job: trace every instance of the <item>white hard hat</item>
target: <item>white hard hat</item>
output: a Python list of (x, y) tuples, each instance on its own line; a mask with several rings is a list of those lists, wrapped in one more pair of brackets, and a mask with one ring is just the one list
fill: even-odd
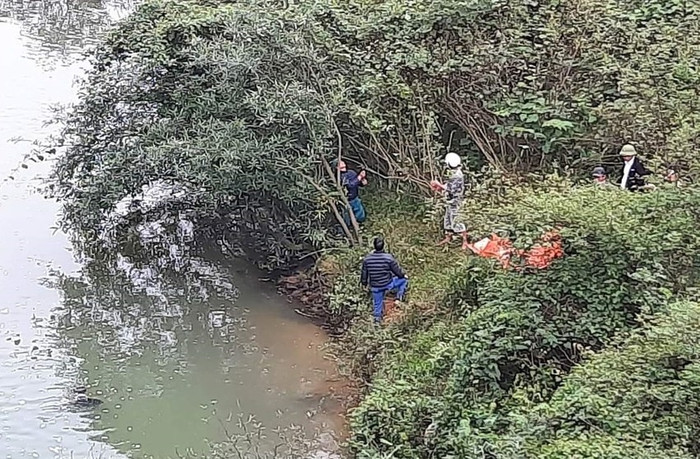
[(448, 153), (445, 158), (445, 161), (447, 165), (451, 168), (455, 168), (460, 166), (461, 164), (461, 158), (458, 154), (454, 153)]

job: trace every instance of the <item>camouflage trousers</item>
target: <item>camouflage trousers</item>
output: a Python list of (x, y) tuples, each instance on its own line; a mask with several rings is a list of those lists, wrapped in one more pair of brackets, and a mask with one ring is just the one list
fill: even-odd
[(466, 231), (466, 226), (461, 220), (459, 215), (459, 211), (462, 203), (461, 200), (456, 200), (447, 203), (447, 207), (445, 212), (444, 221), (444, 228), (445, 232), (462, 233)]

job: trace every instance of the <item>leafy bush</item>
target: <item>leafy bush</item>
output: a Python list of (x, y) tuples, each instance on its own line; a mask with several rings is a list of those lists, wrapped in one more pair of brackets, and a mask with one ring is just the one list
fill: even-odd
[(691, 171), (699, 165), (692, 154), (697, 140), (697, 90), (700, 36), (694, 22), (700, 13), (697, 2), (589, 0), (572, 5), (565, 2), (524, 2), (517, 0), (311, 1), (291, 2), (245, 1), (149, 0), (119, 26), (95, 53), (92, 69), (81, 86), (79, 103), (65, 115), (66, 128), (57, 142), (68, 150), (56, 166), (55, 195), (65, 199), (65, 216), (73, 228), (81, 228), (85, 245), (93, 245), (108, 214), (125, 198), (138, 196), (145, 189), (162, 183), (179, 188), (188, 196), (188, 207), (217, 222), (220, 232), (234, 234), (249, 256), (270, 267), (279, 267), (327, 243), (340, 220), (341, 194), (326, 163), (340, 154), (382, 176), (420, 185), (437, 175), (436, 160), (447, 150), (457, 151), (500, 170), (515, 172), (576, 167), (585, 172), (624, 141), (635, 140), (655, 162), (684, 162)]
[[(665, 448), (654, 441), (639, 442), (620, 438), (627, 436), (623, 434), (619, 437), (600, 435), (583, 436), (575, 440), (556, 440), (550, 448), (546, 448), (536, 454), (524, 455), (520, 457), (536, 457), (544, 459), (562, 459), (579, 458), (602, 459), (654, 459), (658, 458), (679, 459), (688, 459), (696, 457), (679, 447)], [(515, 457), (506, 452), (507, 455), (500, 457)]]
[(648, 318), (665, 310), (668, 299), (681, 295), (696, 283), (700, 261), (700, 242), (693, 230), (699, 223), (698, 194), (664, 191), (644, 196), (582, 188), (563, 191), (540, 192), (513, 190), (506, 205), (484, 208), (469, 214), (475, 226), (508, 232), (518, 245), (527, 247), (543, 232), (559, 226), (565, 243), (565, 257), (543, 271), (505, 271), (490, 261), (466, 262), (446, 298), (461, 314), (434, 329), (414, 335), (404, 353), (400, 353), (378, 372), (371, 392), (353, 415), (354, 445), (362, 456), (392, 452), (396, 458), (425, 457), (474, 457), (479, 451), (495, 455), (514, 418), (538, 403), (547, 401), (586, 352), (594, 351), (645, 323)]
[[(594, 356), (575, 369), (548, 402), (534, 409), (517, 431), (517, 436), (528, 440), (524, 447), (528, 456), (548, 458), (571, 457), (574, 451), (585, 457), (650, 457), (654, 449), (659, 457), (696, 457), (700, 451), (699, 435), (700, 427), (700, 303), (680, 302), (669, 306), (667, 311), (659, 315), (649, 327), (634, 333), (630, 338)], [(603, 443), (608, 444), (608, 456), (603, 456), (592, 448)]]
[(299, 33), (262, 7), (227, 4), (206, 7), (192, 1), (155, 1), (148, 2), (114, 31), (93, 58), (93, 69), (81, 86), (79, 103), (68, 112), (61, 142), (69, 146), (66, 154), (59, 159), (55, 174), (55, 193), (66, 200), (67, 224), (84, 232), (87, 245), (94, 243), (100, 227), (122, 199), (137, 197), (153, 186), (166, 185), (186, 193), (188, 206), (204, 217), (213, 219), (224, 215), (222, 233), (232, 233), (262, 265), (277, 267), (327, 240), (338, 197), (329, 163), (337, 151), (329, 149), (329, 139), (334, 139), (332, 111), (324, 96), (307, 81), (300, 83), (320, 59), (311, 44), (303, 40)]
[(514, 0), (417, 0), (406, 2), (387, 0), (374, 2), (361, 1), (300, 3), (299, 9), (312, 13), (316, 27), (314, 38), (330, 59), (341, 64), (331, 86), (347, 91), (348, 141), (367, 158), (392, 172), (434, 174), (429, 159), (442, 147), (473, 154), (496, 168), (514, 171), (547, 167), (593, 165), (617, 150), (622, 142), (634, 140), (658, 162), (686, 161), (691, 169), (699, 166), (691, 154), (697, 141), (697, 90), (700, 36), (695, 26), (700, 6), (691, 2), (588, 0), (574, 4), (556, 1), (525, 2)]

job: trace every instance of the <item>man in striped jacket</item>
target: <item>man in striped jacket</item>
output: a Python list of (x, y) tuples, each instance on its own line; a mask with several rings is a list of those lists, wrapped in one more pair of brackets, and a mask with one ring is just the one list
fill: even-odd
[(361, 280), (361, 284), (366, 287), (369, 286), (372, 292), (374, 307), (373, 313), (375, 322), (381, 322), (383, 314), (383, 305), (385, 294), (389, 291), (397, 291), (397, 300), (402, 301), (408, 284), (408, 278), (403, 271), (394, 257), (390, 254), (385, 252), (384, 247), (384, 240), (378, 236), (374, 241), (374, 251), (365, 258), (362, 265)]

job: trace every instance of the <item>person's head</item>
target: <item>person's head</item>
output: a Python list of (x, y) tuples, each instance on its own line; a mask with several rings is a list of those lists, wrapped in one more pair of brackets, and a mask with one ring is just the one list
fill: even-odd
[(594, 168), (592, 174), (593, 178), (595, 182), (604, 182), (607, 180), (607, 176), (604, 168), (599, 166)]
[(670, 167), (667, 171), (667, 172), (665, 177), (667, 181), (673, 183), (677, 182), (679, 178), (678, 173), (675, 169), (671, 168)]
[(461, 158), (458, 154), (454, 153), (448, 153), (445, 158), (445, 162), (449, 169), (456, 169), (460, 167), (461, 165)]
[(633, 145), (627, 144), (621, 148), (621, 149), (619, 154), (625, 162), (632, 160), (637, 154), (636, 150)]
[(340, 160), (337, 164), (337, 166), (340, 172), (345, 172), (347, 171), (347, 167), (346, 163), (342, 160)]
[(376, 237), (373, 242), (373, 244), (375, 251), (380, 252), (384, 251), (385, 246), (384, 239), (381, 237)]

